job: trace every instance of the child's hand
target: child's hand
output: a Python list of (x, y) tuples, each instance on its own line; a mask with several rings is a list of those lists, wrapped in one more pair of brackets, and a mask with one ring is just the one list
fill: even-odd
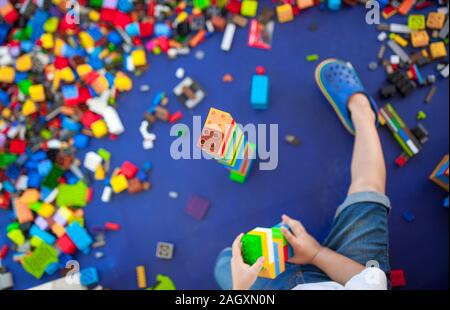
[(231, 266), (232, 276), (233, 290), (246, 290), (250, 289), (252, 285), (256, 282), (257, 277), (260, 271), (263, 267), (264, 262), (264, 258), (260, 257), (256, 263), (252, 266), (247, 265), (244, 261), (242, 256), (241, 245), (241, 240), (244, 234), (240, 234), (234, 241), (232, 247), (232, 253)]
[(321, 245), (310, 235), (307, 232), (302, 224), (298, 221), (294, 220), (284, 214), (282, 217), (283, 223), (287, 225), (291, 230), (291, 231), (285, 228), (281, 228), (282, 232), (291, 246), (292, 246), (294, 252), (294, 256), (289, 259), (288, 262), (301, 265), (304, 264), (310, 264), (314, 259), (321, 249)]

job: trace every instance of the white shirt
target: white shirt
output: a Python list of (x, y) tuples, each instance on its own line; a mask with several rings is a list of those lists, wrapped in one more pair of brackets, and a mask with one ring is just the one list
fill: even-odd
[(361, 273), (360, 273), (351, 278), (344, 286), (336, 282), (331, 281), (305, 284), (300, 284), (293, 288), (293, 290), (387, 290), (387, 279), (385, 273), (381, 269), (374, 267), (364, 269)]

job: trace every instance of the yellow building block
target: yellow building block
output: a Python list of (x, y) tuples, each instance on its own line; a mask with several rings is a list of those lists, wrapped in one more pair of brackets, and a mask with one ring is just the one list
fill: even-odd
[(87, 49), (95, 47), (95, 42), (93, 38), (86, 32), (85, 31), (81, 31), (79, 34), (79, 36), (80, 44), (81, 44), (83, 48)]
[(76, 68), (77, 73), (80, 77), (82, 79), (90, 72), (93, 70), (91, 66), (88, 64), (81, 64), (83, 65), (78, 65)]
[(93, 135), (97, 138), (101, 138), (107, 135), (108, 133), (108, 129), (106, 124), (104, 120), (103, 119), (99, 119), (91, 124), (91, 128)]
[(110, 181), (110, 183), (114, 193), (119, 193), (127, 189), (128, 187), (128, 181), (124, 175), (117, 175), (113, 177), (112, 177)]
[(99, 12), (94, 10), (90, 10), (88, 16), (89, 19), (94, 22), (98, 22), (100, 19), (100, 14)]
[(445, 23), (446, 18), (445, 14), (438, 12), (430, 12), (427, 19), (427, 23), (426, 24), (428, 28), (434, 30), (438, 30), (442, 29)]
[(122, 92), (124, 91), (128, 91), (132, 89), (133, 85), (132, 81), (128, 76), (121, 72), (118, 72), (116, 75), (114, 83), (118, 91)]
[(95, 179), (96, 180), (104, 180), (106, 178), (106, 174), (104, 169), (102, 165), (100, 165), (96, 168), (95, 173), (94, 177)]
[(69, 222), (75, 217), (73, 212), (67, 207), (60, 207), (58, 211), (59, 214)]
[(15, 70), (13, 67), (7, 66), (2, 65), (1, 67), (0, 65), (0, 82), (7, 83), (13, 83), (15, 78)]
[(276, 8), (276, 12), (277, 14), (278, 20), (280, 23), (284, 23), (292, 21), (294, 18), (293, 10), (291, 5), (287, 3), (288, 4), (281, 5)]
[(145, 51), (143, 49), (139, 49), (132, 52), (131, 55), (133, 62), (134, 66), (136, 67), (145, 66), (147, 63)]
[(22, 107), (22, 115), (27, 116), (28, 116), (37, 112), (37, 107), (35, 103), (31, 100), (26, 100)]
[(46, 98), (44, 88), (42, 84), (36, 84), (38, 85), (33, 85), (29, 87), (29, 92), (31, 100), (32, 100), (35, 102), (40, 102), (45, 101)]
[(54, 39), (52, 34), (48, 33), (44, 33), (40, 38), (42, 46), (45, 49), (52, 49), (55, 45)]
[(415, 31), (411, 32), (411, 43), (414, 48), (424, 47), (429, 45), (430, 39), (426, 30), (421, 30), (419, 31)]
[(31, 70), (32, 66), (32, 58), (30, 54), (24, 54), (16, 59), (16, 70), (20, 72), (25, 72)]
[(75, 81), (75, 76), (71, 68), (70, 67), (66, 67), (64, 68), (59, 70), (59, 78), (64, 81), (68, 83), (71, 83)]
[(63, 48), (66, 43), (61, 39), (59, 39), (59, 38), (55, 40), (54, 50), (53, 51), (56, 56), (62, 56), (62, 52)]
[(393, 33), (390, 34), (390, 39), (394, 40), (397, 43), (401, 46), (403, 47), (407, 47), (408, 45), (408, 41), (401, 36), (397, 34)]
[(42, 245), (45, 242), (42, 239), (35, 235), (36, 236), (32, 236), (30, 240), (30, 245), (35, 248), (36, 248)]
[(432, 58), (435, 59), (443, 58), (447, 56), (446, 46), (445, 46), (444, 42), (440, 41), (442, 42), (436, 42), (431, 44), (430, 47), (430, 53)]
[(108, 81), (105, 76), (101, 75), (100, 75), (92, 84), (91, 86), (97, 94), (101, 94), (109, 88), (109, 84)]
[(42, 203), (41, 207), (40, 208), (37, 213), (41, 216), (45, 218), (50, 218), (54, 214), (56, 209), (55, 208), (52, 204), (46, 203)]
[(12, 113), (10, 109), (6, 107), (2, 110), (1, 116), (2, 115), (3, 118), (7, 119), (11, 117)]

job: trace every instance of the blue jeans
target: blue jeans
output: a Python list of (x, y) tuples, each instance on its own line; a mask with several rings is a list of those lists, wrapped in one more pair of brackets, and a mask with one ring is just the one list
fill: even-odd
[[(323, 245), (347, 257), (364, 265), (375, 265), (386, 273), (390, 272), (388, 249), (388, 228), (387, 217), (391, 206), (387, 196), (374, 192), (360, 192), (348, 196), (344, 202), (337, 210), (330, 233), (323, 243)], [(320, 270), (314, 266), (308, 265), (300, 265), (286, 264), (286, 271), (273, 280), (269, 279), (259, 278), (251, 289), (256, 290), (289, 290), (300, 284), (323, 282), (332, 280)], [(230, 263), (232, 254), (231, 248), (225, 248), (218, 257), (214, 272), (216, 281), (221, 289), (229, 290), (232, 288), (231, 269)]]

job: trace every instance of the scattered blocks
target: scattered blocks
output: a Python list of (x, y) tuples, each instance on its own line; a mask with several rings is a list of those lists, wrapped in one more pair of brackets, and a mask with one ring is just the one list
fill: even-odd
[(426, 26), (430, 29), (435, 30), (441, 30), (444, 26), (446, 18), (445, 14), (438, 12), (430, 12), (428, 15)]
[(430, 41), (430, 39), (426, 30), (422, 30), (418, 31), (415, 31), (411, 32), (411, 43), (414, 48), (425, 47), (429, 45)]
[(443, 58), (447, 56), (447, 51), (444, 42), (435, 42), (431, 44), (430, 45), (430, 53), (432, 58), (434, 59), (438, 59)]
[(142, 266), (137, 266), (136, 268), (137, 284), (138, 288), (143, 289), (148, 288), (146, 276), (145, 267), (141, 265)]
[(426, 27), (425, 16), (423, 15), (409, 15), (408, 18), (408, 28), (410, 28), (412, 30), (424, 30)]
[(110, 181), (111, 187), (114, 193), (119, 193), (128, 189), (128, 181), (126, 177), (124, 175), (120, 174), (120, 175), (113, 176)]
[(165, 242), (158, 242), (156, 250), (156, 257), (161, 259), (165, 259), (169, 260), (173, 258), (174, 246), (173, 244)]

